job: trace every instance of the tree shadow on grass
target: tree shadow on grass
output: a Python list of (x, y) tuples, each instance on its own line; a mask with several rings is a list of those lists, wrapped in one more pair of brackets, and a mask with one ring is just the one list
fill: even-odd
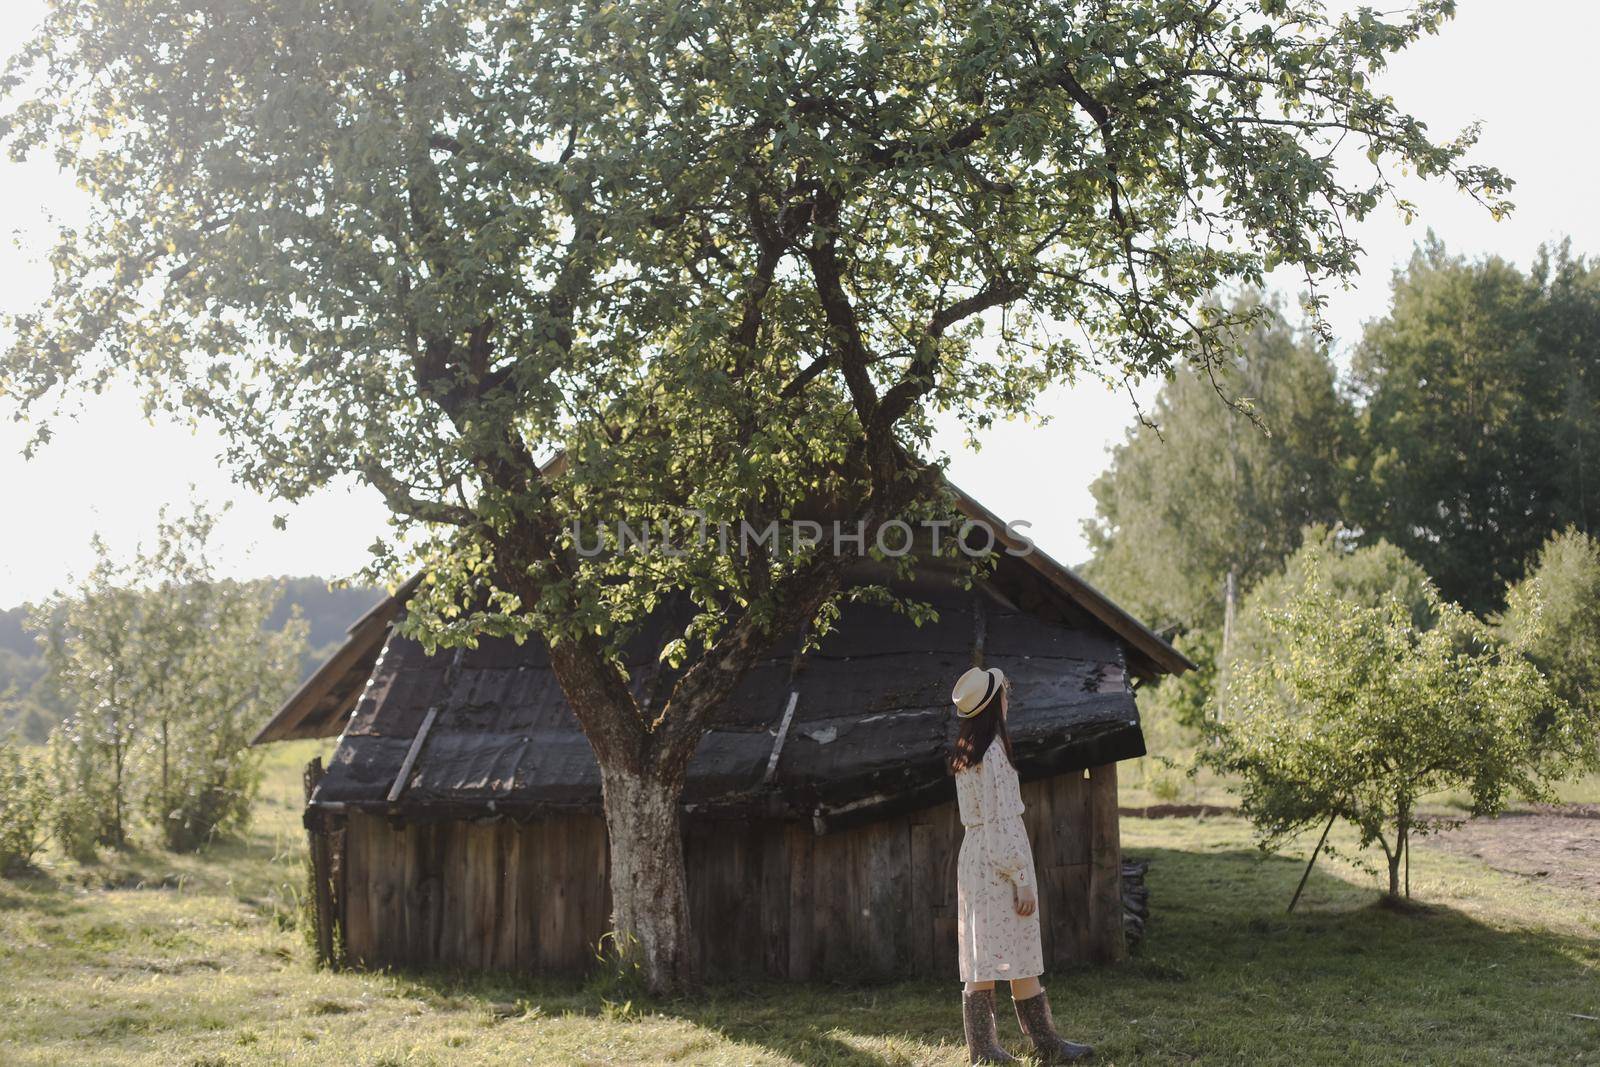
[[(1294, 914), (1285, 911), (1305, 861), (1247, 850), (1207, 851), (1156, 848), (1137, 850), (1149, 859), (1152, 917), (1144, 950), (1127, 965), (1103, 972), (1088, 998), (1114, 1036), (1106, 1051), (1129, 1059), (1298, 1062), (1552, 1062), (1600, 1052), (1600, 1026), (1578, 1017), (1600, 1008), (1600, 938), (1530, 926), (1495, 925), (1445, 902), (1419, 897), (1400, 907), (1385, 904), (1371, 884), (1319, 863)], [(1153, 982), (1181, 986), (1152, 996)], [(1139, 1022), (1118, 1025), (1117, 1013)]]
[(95, 907), (95, 891), (170, 891), (232, 899), (258, 911), (269, 913), (285, 908), (284, 901), (303, 885), (302, 857), (284, 850), (262, 834), (220, 836), (193, 853), (171, 852), (136, 840), (121, 848), (101, 847), (93, 860), (82, 862), (49, 855), (0, 881), (0, 911), (30, 910), (54, 917), (70, 916)]
[(72, 910), (72, 900), (62, 892), (60, 880), (46, 869), (31, 864), (0, 878), (0, 911), (30, 910), (53, 916), (60, 916)]
[[(921, 981), (894, 983), (789, 983), (765, 978), (711, 982), (697, 995), (674, 998), (652, 997), (629, 982), (612, 981), (599, 972), (587, 978), (538, 978), (444, 970), (394, 969), (390, 973), (442, 1007), (468, 1007), (507, 1016), (534, 1009), (546, 1015), (577, 1015), (612, 1019), (623, 1026), (632, 1018), (655, 1015), (681, 1020), (708, 1034), (803, 1064), (831, 1067), (903, 1067), (908, 1064), (965, 1062), (958, 984)], [(881, 1055), (860, 1045), (877, 1042), (905, 1045), (906, 1051)], [(930, 1061), (928, 1046), (947, 1044), (947, 1052)]]
[[(1600, 1024), (1581, 1017), (1600, 1014), (1600, 938), (1549, 930), (1495, 926), (1448, 904), (1420, 899), (1399, 910), (1382, 906), (1370, 884), (1351, 882), (1319, 863), (1294, 914), (1284, 912), (1304, 862), (1243, 849), (1142, 848), (1135, 854), (1149, 860), (1152, 915), (1143, 948), (1123, 965), (1069, 970), (1045, 975), (1058, 1025), (1069, 1036), (1096, 1044), (1105, 1063), (1476, 1063), (1569, 1061), (1600, 1054)], [(925, 978), (884, 985), (781, 982), (767, 979), (714, 983), (695, 998), (653, 999), (624, 984), (445, 972), (399, 971), (422, 994), (492, 1013), (499, 1006), (614, 1018), (623, 1026), (633, 1013), (660, 1014), (795, 1063), (852, 1067), (964, 1062), (958, 987), (954, 981)], [(1020, 1054), (1023, 1042), (1003, 992), (997, 1004), (1002, 1041)]]

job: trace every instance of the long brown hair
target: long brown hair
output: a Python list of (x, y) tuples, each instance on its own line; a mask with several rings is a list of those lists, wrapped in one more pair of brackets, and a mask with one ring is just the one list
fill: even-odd
[[(957, 774), (980, 763), (998, 734), (1009, 761), (1015, 762), (1012, 744), (1001, 708), (1002, 701), (1007, 696), (997, 692), (986, 707), (976, 715), (960, 720), (959, 731), (948, 763), (950, 774)], [(1009, 679), (1005, 685), (1009, 689)]]

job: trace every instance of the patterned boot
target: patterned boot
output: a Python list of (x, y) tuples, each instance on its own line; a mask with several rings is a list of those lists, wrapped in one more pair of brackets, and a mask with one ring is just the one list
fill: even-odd
[(995, 994), (993, 988), (963, 993), (963, 1010), (965, 1034), (970, 1065), (1018, 1064), (1018, 1060), (1006, 1052), (998, 1042), (994, 1012)]
[(1041, 989), (1037, 996), (1014, 1002), (1015, 1011), (1024, 1034), (1030, 1039), (1040, 1060), (1045, 1064), (1078, 1062), (1093, 1057), (1093, 1047), (1064, 1040), (1056, 1031), (1045, 991)]

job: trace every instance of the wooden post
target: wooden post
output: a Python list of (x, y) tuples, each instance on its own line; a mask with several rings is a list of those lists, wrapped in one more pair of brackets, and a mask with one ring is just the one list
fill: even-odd
[(309, 804), (312, 796), (324, 773), (322, 762), (320, 756), (312, 758), (306, 765), (303, 771), (303, 778), (304, 800)]
[(1225, 577), (1225, 606), (1223, 640), (1223, 652), (1225, 656), (1229, 651), (1235, 619), (1237, 592), (1237, 566), (1231, 566)]
[(788, 841), (790, 886), (789, 901), (788, 978), (797, 981), (808, 980), (814, 977), (816, 910), (814, 871), (815, 839), (807, 826), (789, 825), (784, 831)]
[(764, 823), (757, 842), (760, 851), (761, 929), (763, 948), (762, 969), (767, 976), (785, 978), (789, 970), (790, 900), (790, 859), (787, 834), (782, 824)]
[(1408, 900), (1411, 896), (1409, 874), (1410, 844), (1409, 846), (1410, 828), (1407, 827), (1402, 841), (1404, 849), (1404, 887), (1405, 895)]
[[(312, 905), (316, 949), (319, 963), (326, 966), (335, 965), (333, 938), (333, 906), (329, 865), (329, 839), (325, 828), (308, 817), (307, 826), (310, 869), (308, 887)], [(313, 757), (307, 764), (303, 773), (304, 796), (308, 805), (324, 773), (320, 757)]]
[(372, 840), (382, 817), (356, 811), (350, 815), (345, 827), (344, 843), (339, 865), (342, 882), (339, 915), (343, 938), (342, 954), (346, 962), (355, 967), (370, 967), (373, 962), (372, 911)]
[(1123, 959), (1127, 954), (1122, 912), (1120, 831), (1118, 817), (1116, 765), (1112, 763), (1090, 768), (1089, 775), (1090, 859), (1089, 882), (1089, 956), (1094, 962), (1107, 963)]

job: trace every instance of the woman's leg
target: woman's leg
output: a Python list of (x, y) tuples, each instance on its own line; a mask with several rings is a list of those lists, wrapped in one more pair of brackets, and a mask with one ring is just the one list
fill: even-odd
[(1026, 1000), (1040, 993), (1042, 989), (1038, 976), (1012, 980), (1010, 984), (1011, 994), (1014, 1001)]
[(964, 1031), (967, 1043), (969, 1063), (995, 1065), (1018, 1064), (1017, 1060), (1008, 1054), (998, 1041), (995, 1017), (995, 994), (993, 981), (964, 982), (963, 1007)]
[(1046, 1063), (1072, 1063), (1092, 1057), (1094, 1048), (1063, 1039), (1056, 1030), (1048, 998), (1037, 976), (1011, 981), (1012, 998), (1019, 1024), (1041, 1060)]

